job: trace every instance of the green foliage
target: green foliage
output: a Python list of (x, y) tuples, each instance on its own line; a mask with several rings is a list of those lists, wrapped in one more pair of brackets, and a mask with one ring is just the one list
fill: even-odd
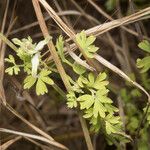
[(150, 79), (148, 75), (148, 73), (142, 73), (141, 75), (142, 85), (148, 90), (150, 90)]
[(150, 53), (150, 43), (146, 40), (144, 40), (138, 44), (138, 47), (142, 49), (144, 51)]
[[(143, 116), (143, 112), (139, 110), (139, 109), (136, 104), (135, 100), (139, 97), (141, 97), (141, 93), (136, 89), (128, 90), (124, 88), (125, 89), (121, 89), (121, 97), (123, 101), (124, 99), (124, 106), (126, 122), (126, 129), (130, 134), (131, 135), (135, 135), (139, 126), (141, 120)], [(145, 123), (143, 129), (140, 130), (140, 137), (138, 141), (138, 149), (140, 150), (144, 150), (142, 149), (148, 150), (150, 147), (150, 145), (145, 143), (148, 143), (149, 137), (147, 133), (148, 125), (148, 123)], [(144, 111), (146, 111), (146, 107), (145, 106)], [(147, 115), (148, 117), (148, 114)]]
[(74, 92), (70, 91), (67, 95), (67, 104), (69, 108), (77, 107), (77, 102), (76, 97)]
[(108, 11), (112, 11), (116, 6), (116, 0), (108, 0), (105, 2), (105, 6)]
[(80, 89), (78, 93), (77, 90), (73, 88), (72, 91), (72, 96), (71, 98), (70, 93), (67, 95), (68, 99), (67, 98), (68, 103), (68, 107), (74, 107), (74, 103), (76, 108), (78, 103), (80, 108), (83, 112), (84, 113), (83, 117), (89, 120), (89, 121), (91, 125), (91, 130), (93, 130), (96, 132), (98, 132), (101, 127), (102, 123), (105, 128), (106, 134), (111, 134), (115, 133), (122, 132), (122, 128), (120, 118), (119, 116), (114, 115), (117, 111), (118, 113), (118, 109), (112, 105), (113, 101), (107, 96), (109, 90), (105, 87), (108, 85), (108, 81), (106, 81), (106, 77), (107, 77), (105, 72), (101, 73), (100, 72), (96, 79), (93, 73), (89, 73), (87, 77), (80, 75), (76, 82), (72, 82), (73, 85), (78, 85), (78, 89), (79, 87)]
[[(112, 137), (111, 139), (112, 143), (114, 140), (119, 141), (125, 141), (127, 135), (123, 132), (122, 127), (122, 123), (118, 113), (119, 110), (113, 105), (113, 101), (108, 97), (108, 91), (107, 86), (109, 83), (106, 78), (107, 78), (106, 72), (100, 73), (96, 76), (91, 72), (87, 72), (86, 68), (82, 66), (76, 62), (70, 62), (65, 58), (64, 51), (64, 41), (62, 36), (59, 36), (56, 42), (56, 46), (58, 54), (62, 61), (72, 67), (72, 69), (77, 75), (76, 80), (75, 80), (68, 76), (71, 85), (71, 89), (66, 96), (67, 98), (67, 104), (69, 108), (79, 108), (83, 113), (83, 117), (88, 120), (91, 126), (91, 130), (97, 132), (101, 129), (103, 133), (107, 136)], [(18, 74), (21, 68), (27, 75), (24, 81), (24, 89), (29, 89), (35, 86), (37, 95), (42, 95), (49, 92), (48, 91), (47, 85), (53, 85), (54, 83), (52, 79), (48, 76), (52, 73), (51, 72), (47, 64), (42, 60), (40, 51), (42, 50), (45, 44), (47, 44), (50, 39), (50, 37), (43, 40), (38, 43), (33, 43), (32, 38), (28, 37), (29, 38), (20, 40), (16, 38), (12, 40), (18, 47), (16, 54), (20, 59), (19, 63), (22, 63), (18, 65), (15, 63), (15, 59), (11, 54), (6, 60), (8, 63), (14, 65), (6, 70), (10, 75)], [(76, 41), (79, 45), (84, 51), (84, 52), (88, 58), (93, 58), (95, 53), (99, 49), (94, 44), (96, 37), (92, 36), (87, 37), (84, 30), (76, 35)], [(133, 95), (137, 94), (136, 91), (132, 91)], [(79, 54), (79, 57), (83, 55)]]
[[(150, 43), (148, 41), (144, 40), (138, 45), (143, 51), (147, 52), (147, 56), (142, 59), (137, 59), (137, 67), (142, 68), (141, 72), (142, 74), (142, 83), (147, 90), (150, 90), (150, 79), (148, 77), (148, 72), (150, 68)], [(139, 142), (139, 149), (144, 150), (142, 149), (146, 150), (150, 148), (150, 145), (146, 144), (148, 143), (148, 139), (147, 128), (149, 127), (150, 123), (150, 111), (149, 104), (147, 104), (147, 106), (143, 109), (145, 114), (146, 114), (147, 121), (144, 125), (144, 128), (140, 131), (141, 137), (141, 142)]]
[(99, 48), (94, 45), (93, 44), (96, 38), (93, 36), (91, 36), (87, 37), (85, 31), (83, 31), (79, 33), (76, 35), (76, 40), (77, 42), (84, 51), (84, 53), (88, 56), (86, 57), (93, 58), (94, 56), (94, 54)]
[(147, 72), (150, 68), (150, 56), (146, 56), (148, 57), (144, 57), (143, 59), (137, 59), (137, 66), (138, 68), (142, 68), (141, 71), (141, 73)]
[(31, 75), (27, 76), (24, 80), (24, 89), (30, 89), (35, 83), (37, 79), (35, 78)]
[(60, 35), (56, 42), (56, 47), (59, 55), (62, 61), (70, 66), (72, 66), (72, 64), (65, 58), (64, 51), (64, 41), (62, 36)]
[(30, 89), (35, 83), (37, 80), (36, 87), (36, 91), (37, 95), (42, 95), (48, 92), (48, 90), (46, 84), (52, 85), (54, 84), (53, 80), (47, 75), (50, 75), (51, 71), (45, 70), (43, 70), (39, 73), (38, 78), (35, 78), (31, 75), (27, 76), (24, 81), (24, 89)]
[(41, 61), (41, 57), (40, 52), (47, 43), (49, 42), (50, 38), (51, 37), (49, 37), (44, 40), (43, 40), (36, 44), (36, 43), (33, 44), (31, 37), (26, 38), (28, 39), (23, 38), (25, 39), (20, 40), (16, 38), (15, 37), (12, 41), (18, 46), (18, 51), (17, 49), (16, 54), (20, 59), (21, 65), (17, 65), (15, 62), (15, 58), (11, 55), (9, 55), (9, 57), (4, 60), (7, 62), (13, 65), (13, 66), (6, 69), (5, 72), (11, 75), (15, 74), (16, 76), (20, 71), (20, 67), (22, 67), (24, 72), (28, 74), (26, 78), (24, 80), (24, 89), (30, 89), (36, 82), (36, 91), (37, 95), (42, 95), (48, 92), (48, 90), (46, 84), (53, 85), (54, 83), (52, 79), (49, 76), (51, 72), (51, 71), (46, 69), (44, 65), (44, 67), (42, 67), (44, 62)]
[(73, 68), (74, 72), (80, 75), (81, 75), (86, 72), (86, 71), (85, 67), (81, 66), (81, 65), (75, 62), (74, 61)]
[[(137, 59), (137, 66), (138, 68), (142, 68), (141, 71), (141, 73), (143, 73), (147, 72), (150, 68), (150, 56), (147, 56), (142, 59)], [(144, 40), (138, 44), (139, 48), (141, 48), (141, 49), (149, 54), (150, 54), (150, 43), (148, 41)]]
[(145, 111), (143, 112), (147, 112), (146, 116), (147, 114), (147, 120), (150, 126), (150, 110), (148, 105), (143, 109)]
[(10, 75), (14, 75), (12, 74), (18, 75), (18, 74), (20, 71), (20, 69), (18, 65), (16, 65), (14, 57), (11, 55), (9, 55), (9, 58), (6, 58), (5, 61), (13, 65), (13, 66), (7, 68), (7, 69), (4, 71)]

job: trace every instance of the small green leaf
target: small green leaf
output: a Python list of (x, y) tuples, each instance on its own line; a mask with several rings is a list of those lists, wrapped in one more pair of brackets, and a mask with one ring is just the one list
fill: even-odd
[(116, 133), (117, 133), (117, 132), (113, 125), (107, 121), (105, 121), (106, 125), (106, 130), (107, 134)]
[(9, 75), (13, 75), (13, 67), (10, 67), (6, 69), (5, 72), (9, 74)]
[(80, 75), (86, 72), (86, 71), (85, 67), (84, 67), (79, 64), (75, 62), (73, 65), (73, 69), (76, 73)]
[(46, 69), (42, 70), (39, 74), (39, 79), (46, 83), (50, 85), (53, 85), (54, 83), (52, 79), (48, 76), (49, 74), (50, 76), (51, 72), (50, 70), (44, 70)]
[(116, 124), (120, 122), (120, 117), (118, 116), (113, 116), (112, 114), (108, 114), (105, 119), (107, 120), (112, 124)]
[(87, 46), (90, 46), (92, 43), (93, 45), (93, 43), (96, 39), (97, 38), (92, 35), (88, 37), (86, 43), (87, 41)]
[(40, 79), (39, 78), (36, 84), (36, 91), (37, 95), (45, 95), (43, 94), (48, 93), (48, 90), (44, 82)]
[(103, 104), (105, 105), (105, 107), (110, 114), (114, 114), (114, 112), (118, 112), (119, 110), (119, 109), (112, 105), (107, 103)]
[(93, 36), (91, 36), (87, 37), (85, 31), (84, 30), (82, 31), (76, 35), (76, 40), (77, 42), (81, 47), (84, 51), (87, 56), (87, 57), (92, 58), (94, 57), (94, 53), (100, 48), (94, 46), (96, 45), (93, 45), (93, 41), (94, 42), (96, 38)]
[(88, 109), (93, 105), (94, 101), (94, 97), (93, 97), (90, 95), (86, 94), (81, 96), (76, 100), (79, 101), (80, 101), (80, 107), (81, 111), (83, 109)]
[(7, 68), (7, 69), (4, 71), (10, 75), (14, 75), (12, 74), (18, 75), (19, 71), (20, 73), (20, 69), (16, 64), (15, 66)]
[(89, 81), (87, 79), (80, 75), (80, 76), (77, 81), (78, 85), (83, 88), (84, 86), (84, 84), (88, 84)]
[(37, 79), (35, 78), (31, 75), (27, 76), (24, 80), (24, 89), (30, 89), (35, 83)]
[(148, 56), (142, 59), (137, 59), (137, 66), (138, 68), (142, 68), (141, 71), (141, 73), (147, 72), (150, 68), (150, 56)]
[(45, 70), (42, 70), (39, 74), (40, 77), (44, 77), (50, 75), (51, 73), (51, 71), (49, 70), (43, 69)]
[(98, 99), (95, 99), (95, 101), (93, 109), (93, 113), (95, 118), (97, 118), (99, 113), (100, 117), (104, 118), (105, 116), (105, 112), (107, 111), (103, 104), (101, 103), (100, 102)]
[(95, 78), (93, 73), (89, 73), (88, 77), (90, 86), (92, 86), (94, 83)]
[(85, 114), (82, 116), (85, 118), (89, 118), (93, 116), (93, 109), (91, 108), (84, 111)]
[(48, 75), (52, 72), (48, 70), (43, 69), (45, 70), (43, 70), (39, 73), (38, 80), (36, 86), (36, 91), (37, 95), (45, 95), (43, 94), (48, 93), (48, 91), (47, 87), (45, 83), (52, 85), (55, 83), (53, 81)]
[(77, 103), (75, 94), (73, 93), (75, 92), (70, 91), (67, 95), (67, 104), (69, 108), (77, 107)]
[(19, 71), (20, 73), (20, 69), (17, 65), (15, 66), (14, 67), (14, 74), (17, 75), (18, 75)]
[(42, 77), (41, 80), (46, 83), (50, 85), (53, 85), (54, 83), (54, 82), (51, 78), (47, 77)]
[(13, 55), (9, 55), (9, 57), (4, 59), (6, 60), (4, 61), (11, 63), (13, 63), (15, 66), (15, 60)]
[(19, 46), (23, 45), (22, 44), (22, 41), (17, 38), (13, 38), (12, 40), (14, 44), (18, 45)]
[(144, 40), (138, 44), (138, 47), (147, 52), (150, 53), (150, 43), (146, 40)]
[(60, 35), (56, 42), (56, 47), (58, 51), (59, 56), (60, 56), (63, 61), (65, 60), (64, 51), (64, 44), (63, 37)]

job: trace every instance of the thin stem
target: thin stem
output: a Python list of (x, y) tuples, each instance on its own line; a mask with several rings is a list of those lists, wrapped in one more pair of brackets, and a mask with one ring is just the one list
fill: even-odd
[(5, 43), (11, 48), (15, 51), (17, 51), (17, 47), (7, 38), (1, 33), (0, 34), (0, 39), (4, 41), (4, 43)]
[(81, 112), (78, 112), (80, 121), (83, 131), (85, 139), (87, 144), (88, 150), (93, 150), (93, 147), (89, 133), (85, 119), (83, 118)]
[(64, 99), (66, 99), (66, 95), (64, 91), (56, 84), (52, 85), (53, 89), (54, 88)]

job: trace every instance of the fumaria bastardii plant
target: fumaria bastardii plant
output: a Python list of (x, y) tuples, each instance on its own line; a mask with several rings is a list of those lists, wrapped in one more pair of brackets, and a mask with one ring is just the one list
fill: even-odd
[[(113, 101), (107, 96), (109, 91), (107, 87), (109, 83), (107, 80), (107, 76), (105, 72), (101, 72), (97, 75), (89, 71), (78, 63), (73, 60), (69, 60), (65, 58), (64, 49), (65, 42), (62, 36), (59, 36), (56, 42), (56, 46), (58, 54), (62, 61), (64, 63), (70, 66), (76, 75), (75, 79), (68, 75), (68, 78), (71, 85), (71, 90), (66, 94), (67, 104), (69, 108), (76, 108), (81, 110), (85, 119), (89, 120), (89, 124), (91, 125), (91, 130), (94, 132), (98, 132), (101, 130), (102, 133), (106, 135), (106, 138), (110, 144), (116, 141), (126, 142), (130, 137), (123, 132), (122, 127), (122, 123), (118, 113), (119, 110), (113, 105)], [(12, 39), (13, 43), (17, 46), (16, 56), (10, 55), (5, 60), (10, 66), (4, 71), (10, 75), (18, 75), (22, 70), (26, 75), (23, 84), (24, 89), (29, 89), (35, 86), (35, 90), (37, 95), (42, 95), (49, 92), (48, 91), (47, 85), (54, 85), (53, 79), (49, 76), (54, 73), (52, 67), (42, 59), (41, 51), (44, 47), (52, 38), (48, 37), (38, 43), (33, 43), (31, 37), (20, 40), (16, 38)], [(88, 58), (93, 58), (95, 53), (99, 48), (94, 45), (94, 41), (97, 39), (93, 36), (87, 37), (84, 30), (76, 35), (76, 41), (84, 51), (84, 52)], [(18, 56), (20, 60), (18, 65), (15, 60)], [(79, 54), (79, 57), (82, 58), (82, 54)]]

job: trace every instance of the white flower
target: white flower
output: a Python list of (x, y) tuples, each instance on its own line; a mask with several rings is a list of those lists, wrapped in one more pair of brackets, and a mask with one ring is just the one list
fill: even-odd
[(37, 72), (40, 60), (40, 53), (36, 53), (35, 56), (34, 54), (31, 60), (32, 66), (32, 76), (36, 78), (37, 76)]
[(36, 52), (42, 50), (40, 49), (44, 49), (43, 48), (49, 41), (51, 37), (47, 37), (49, 38), (46, 38), (38, 43), (35, 48), (35, 50)]

